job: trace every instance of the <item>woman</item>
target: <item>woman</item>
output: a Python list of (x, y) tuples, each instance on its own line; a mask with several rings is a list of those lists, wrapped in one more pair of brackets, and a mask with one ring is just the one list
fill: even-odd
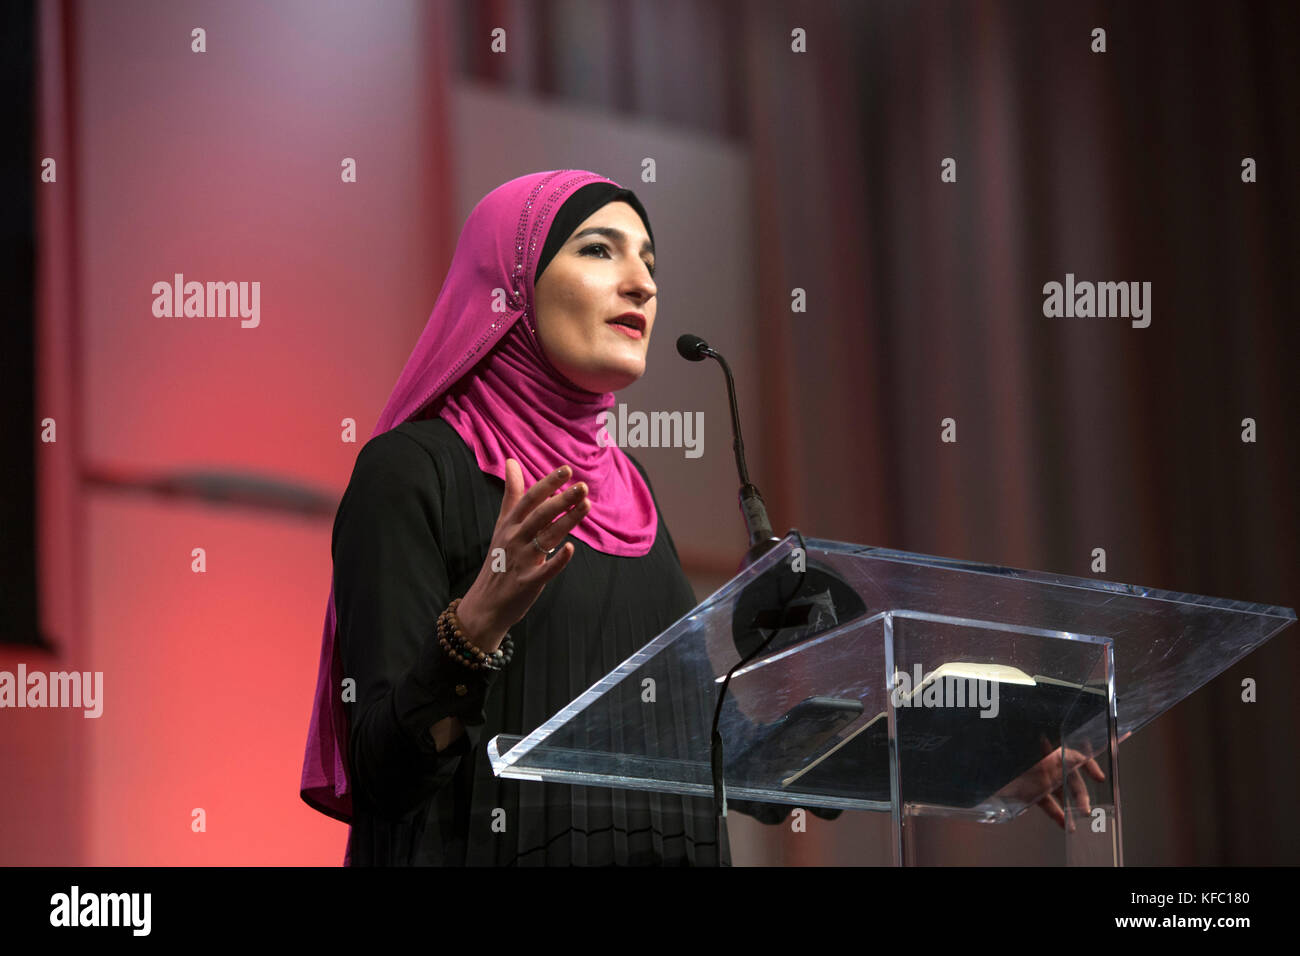
[(662, 794), (501, 780), (493, 776), (483, 747), (496, 733), (529, 733), (694, 606), (695, 600), (642, 468), (619, 448), (597, 440), (600, 413), (614, 404), (613, 392), (641, 378), (657, 310), (653, 233), (636, 195), (599, 174), (561, 169), (512, 179), (487, 195), (469, 216), (431, 317), (356, 465), (333, 526), (334, 573), (301, 791), (308, 805), (351, 824), (347, 862), (356, 865), (730, 865), (716, 841), (710, 801)]

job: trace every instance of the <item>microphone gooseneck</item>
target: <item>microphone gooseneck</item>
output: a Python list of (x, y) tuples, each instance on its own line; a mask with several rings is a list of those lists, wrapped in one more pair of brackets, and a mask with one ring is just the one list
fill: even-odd
[[(720, 847), (726, 842), (727, 791), (725, 782), (729, 772), (745, 779), (746, 767), (730, 768), (726, 757), (722, 729), (722, 718), (730, 683), (736, 672), (761, 654), (799, 643), (866, 612), (860, 598), (834, 571), (811, 566), (806, 561), (797, 566), (780, 561), (748, 582), (736, 600), (732, 616), (732, 637), (738, 657), (721, 682), (715, 705), (710, 738), (710, 758), (715, 810), (715, 826)], [(740, 505), (751, 543), (739, 567), (742, 572), (781, 541), (773, 535), (761, 494), (750, 481), (744, 457), (740, 423), (732, 373), (726, 360), (700, 337), (686, 333), (677, 339), (677, 352), (690, 362), (716, 358), (726, 375), (738, 472), (741, 480)], [(778, 823), (790, 813), (773, 806), (736, 800), (736, 808), (766, 823)], [(801, 533), (792, 529), (799, 542), (798, 553), (806, 557), (808, 548)], [(730, 724), (749, 723), (733, 706)], [(815, 807), (813, 812), (833, 819), (840, 811), (821, 811)], [(762, 729), (773, 733), (779, 721)]]
[(721, 365), (726, 377), (733, 432), (733, 446), (740, 481), (739, 504), (749, 538), (749, 549), (742, 560), (741, 568), (751, 564), (780, 540), (774, 536), (760, 490), (750, 481), (744, 456), (743, 441), (732, 372), (724, 357), (699, 336), (684, 333), (677, 341), (677, 349), (680, 355), (690, 361), (702, 361), (706, 358), (713, 358)]

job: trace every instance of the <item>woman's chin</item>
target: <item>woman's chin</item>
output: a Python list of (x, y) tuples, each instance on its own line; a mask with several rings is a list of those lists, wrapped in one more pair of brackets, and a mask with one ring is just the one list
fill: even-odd
[(570, 376), (572, 381), (586, 389), (600, 394), (618, 391), (633, 384), (641, 378), (645, 370), (645, 363), (642, 359), (638, 361), (622, 361), (584, 370), (579, 377)]

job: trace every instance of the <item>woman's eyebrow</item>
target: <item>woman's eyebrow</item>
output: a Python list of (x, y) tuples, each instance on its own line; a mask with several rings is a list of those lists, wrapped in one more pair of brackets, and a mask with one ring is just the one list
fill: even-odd
[[(607, 227), (589, 227), (580, 231), (573, 236), (574, 240), (590, 234), (597, 234), (611, 239), (618, 242), (624, 242), (627, 238), (626, 234), (617, 228)], [(655, 252), (653, 243), (648, 239), (643, 242), (640, 251), (644, 253), (649, 252), (652, 256)]]

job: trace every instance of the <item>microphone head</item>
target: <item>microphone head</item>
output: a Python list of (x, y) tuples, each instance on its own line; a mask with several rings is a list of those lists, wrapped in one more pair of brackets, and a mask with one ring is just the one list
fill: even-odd
[(679, 354), (684, 358), (691, 361), (703, 361), (706, 356), (705, 352), (709, 349), (707, 342), (698, 336), (691, 334), (683, 334), (677, 340), (676, 344)]

